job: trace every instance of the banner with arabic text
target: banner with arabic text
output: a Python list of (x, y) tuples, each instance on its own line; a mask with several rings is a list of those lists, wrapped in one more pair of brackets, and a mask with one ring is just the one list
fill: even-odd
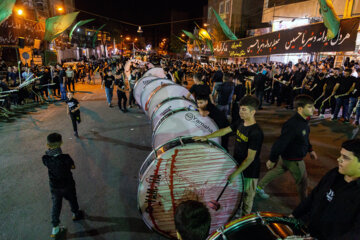
[(307, 53), (324, 52), (354, 51), (359, 25), (359, 18), (342, 19), (341, 22), (339, 33), (334, 39), (329, 40), (326, 38), (327, 30), (323, 23), (318, 23), (294, 28), (270, 33), (268, 34), (231, 41), (220, 42), (214, 46), (214, 55), (217, 57), (221, 57), (225, 58), (230, 57), (240, 57), (261, 56), (275, 54), (300, 53), (307, 52)]
[(44, 22), (38, 22), (31, 21), (21, 18), (10, 16), (7, 20), (0, 24), (0, 45), (17, 45), (19, 36), (25, 38), (25, 46), (33, 46), (35, 39), (43, 40), (45, 31), (45, 26)]

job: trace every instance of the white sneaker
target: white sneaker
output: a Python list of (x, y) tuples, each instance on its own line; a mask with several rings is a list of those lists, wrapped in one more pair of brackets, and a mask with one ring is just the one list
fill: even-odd
[(260, 197), (264, 199), (268, 199), (270, 197), (268, 193), (267, 195), (264, 190), (257, 186), (256, 191), (256, 192)]

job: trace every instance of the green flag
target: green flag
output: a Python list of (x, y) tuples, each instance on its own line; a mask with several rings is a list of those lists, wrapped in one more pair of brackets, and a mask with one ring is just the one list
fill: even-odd
[(211, 52), (212, 54), (214, 50), (212, 41), (207, 39), (206, 38), (206, 43)]
[(45, 35), (44, 40), (51, 42), (53, 40), (57, 37), (68, 28), (69, 28), (76, 18), (79, 13), (80, 12), (74, 12), (65, 15), (61, 15), (53, 17), (46, 19), (45, 28)]
[(93, 43), (93, 48), (95, 48), (95, 43), (97, 39), (98, 32), (105, 27), (106, 24), (104, 24), (99, 28), (97, 29), (93, 37), (93, 40), (92, 45)]
[(226, 36), (231, 40), (236, 40), (238, 39), (226, 24), (221, 18), (216, 11), (212, 8), (211, 8), (213, 11), (223, 31)]
[(187, 31), (183, 30), (181, 30), (185, 33), (183, 34), (186, 34), (190, 39), (195, 40), (197, 39), (193, 34)]
[(72, 29), (71, 30), (69, 36), (69, 40), (71, 41), (73, 33), (76, 29), (76, 28), (86, 24), (90, 22), (96, 20), (94, 19), (89, 19), (87, 20), (82, 20), (76, 23)]
[(0, 3), (0, 24), (8, 18), (12, 14), (12, 10), (16, 1), (17, 0), (1, 0)]
[(331, 1), (322, 0), (318, 0), (318, 1), (320, 5), (320, 14), (322, 15), (324, 24), (328, 30), (327, 33), (327, 39), (331, 39), (335, 38), (338, 34), (340, 27), (340, 20), (337, 15), (335, 11), (334, 7)]

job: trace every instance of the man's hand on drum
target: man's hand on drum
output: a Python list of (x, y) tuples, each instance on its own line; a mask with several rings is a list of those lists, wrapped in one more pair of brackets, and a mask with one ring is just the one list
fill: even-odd
[(268, 170), (270, 170), (275, 167), (276, 163), (273, 162), (269, 160), (266, 162), (266, 168), (267, 166)]
[(205, 136), (196, 136), (192, 138), (193, 140), (198, 141), (206, 141), (209, 139)]

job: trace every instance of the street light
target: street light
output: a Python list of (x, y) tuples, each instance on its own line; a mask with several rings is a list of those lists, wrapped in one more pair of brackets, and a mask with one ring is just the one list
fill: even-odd
[(210, 25), (208, 23), (204, 23), (203, 26), (206, 27)]
[(64, 11), (64, 8), (60, 6), (58, 8), (57, 6), (57, 11), (62, 12)]
[(181, 33), (181, 37), (185, 37), (185, 36), (184, 32), (182, 35)]
[(130, 41), (132, 39), (129, 37), (124, 38), (128, 41)]
[(17, 12), (18, 15), (23, 15), (23, 10), (22, 9), (18, 9)]
[(142, 31), (141, 26), (139, 26), (137, 32), (138, 33), (140, 34), (143, 33), (143, 29)]

